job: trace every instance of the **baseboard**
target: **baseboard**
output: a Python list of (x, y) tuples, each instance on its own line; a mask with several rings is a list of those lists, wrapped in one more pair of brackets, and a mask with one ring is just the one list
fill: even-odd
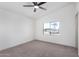
[[(75, 47), (63, 45), (61, 44), (49, 42), (41, 40), (35, 39), (27, 42), (22, 43), (12, 47), (7, 48), (0, 50), (0, 51), (4, 51), (4, 50), (16, 47), (26, 43), (28, 44), (30, 42), (35, 41), (33, 40), (38, 41), (51, 44), (59, 45), (67, 47), (75, 48)], [(77, 48), (76, 47), (76, 49), (77, 49)]]
[(76, 47), (70, 46), (57, 43), (50, 42), (43, 40), (35, 39), (35, 40), (47, 43), (52, 44), (61, 45), (62, 46), (74, 48), (79, 49)]
[(13, 46), (6, 48), (0, 50), (0, 51), (4, 51), (4, 50), (16, 47), (26, 43), (32, 42), (34, 40), (29, 40), (31, 41), (24, 42)]

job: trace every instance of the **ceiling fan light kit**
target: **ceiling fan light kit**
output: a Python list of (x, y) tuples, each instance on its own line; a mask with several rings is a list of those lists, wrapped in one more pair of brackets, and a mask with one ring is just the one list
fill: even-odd
[(38, 9), (40, 7), (38, 6), (34, 6), (34, 8)]

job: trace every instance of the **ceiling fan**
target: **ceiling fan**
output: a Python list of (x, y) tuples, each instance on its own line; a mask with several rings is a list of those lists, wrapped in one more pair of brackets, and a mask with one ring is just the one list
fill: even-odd
[(31, 2), (34, 4), (32, 5), (23, 5), (23, 7), (34, 7), (34, 11), (35, 13), (38, 8), (39, 8), (43, 10), (48, 10), (40, 6), (42, 5), (46, 3), (47, 2), (38, 2), (40, 3), (36, 2)]

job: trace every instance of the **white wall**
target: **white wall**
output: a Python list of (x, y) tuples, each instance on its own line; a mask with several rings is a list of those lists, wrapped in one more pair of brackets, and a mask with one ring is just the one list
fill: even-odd
[(30, 41), (34, 39), (34, 35), (33, 37), (34, 31), (33, 33), (34, 29), (33, 30), (34, 26), (34, 24), (33, 26), (34, 22), (34, 21), (30, 19), (29, 19), (26, 17), (19, 14), (18, 14), (11, 12), (1, 9), (0, 10), (0, 50), (6, 49), (7, 48), (12, 47), (19, 44), (23, 44), (22, 43)]
[[(51, 12), (51, 14), (44, 17), (44, 16), (36, 21), (36, 29), (35, 32), (36, 30), (35, 38), (39, 40), (50, 42), (61, 44), (69, 46), (76, 47), (76, 43), (75, 36), (76, 32), (75, 34), (75, 7), (74, 9), (75, 5), (73, 4), (70, 5), (65, 7), (60, 9), (61, 10), (59, 10), (55, 12)], [(58, 35), (46, 36), (48, 35), (44, 36), (43, 33), (43, 24), (47, 22), (51, 22), (49, 21), (59, 21), (60, 23), (60, 34)]]
[(79, 54), (79, 3), (77, 3), (77, 7), (78, 17), (78, 56)]

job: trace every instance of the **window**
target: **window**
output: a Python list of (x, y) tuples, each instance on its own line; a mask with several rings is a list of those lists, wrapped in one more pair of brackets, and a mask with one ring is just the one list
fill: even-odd
[(55, 34), (59, 34), (59, 22), (51, 22), (47, 23), (44, 23), (44, 33)]

